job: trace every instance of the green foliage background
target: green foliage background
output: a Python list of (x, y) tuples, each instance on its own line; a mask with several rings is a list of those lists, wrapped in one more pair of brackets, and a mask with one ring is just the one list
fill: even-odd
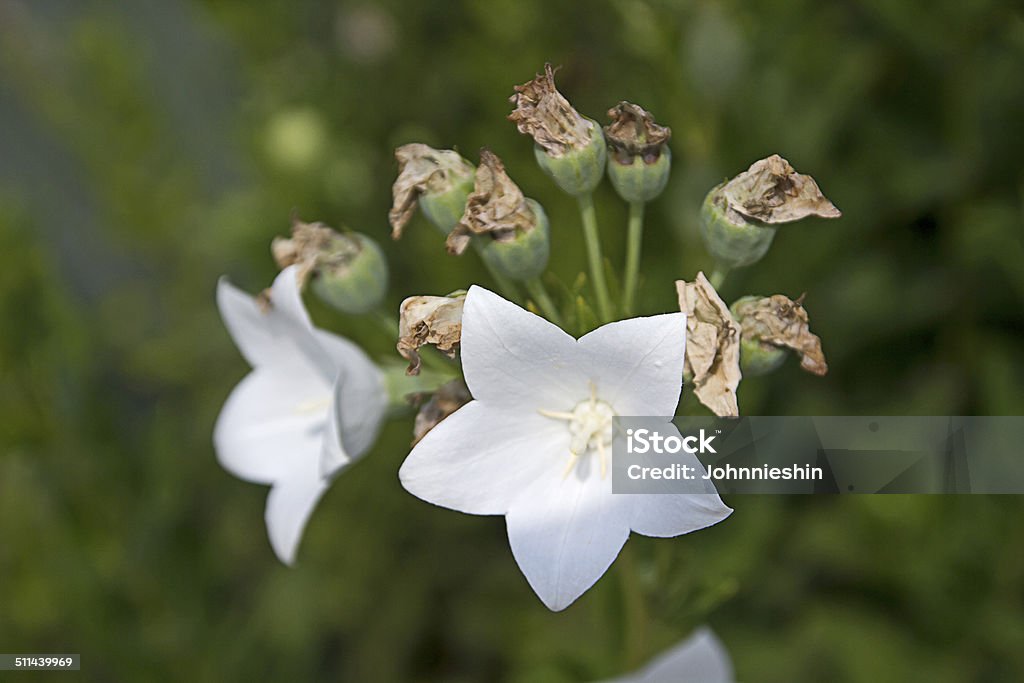
[[(668, 190), (649, 210), (642, 302), (645, 313), (672, 309), (674, 280), (710, 266), (696, 233), (697, 206), (709, 187), (774, 151), (817, 179), (845, 216), (784, 227), (764, 262), (729, 279), (724, 295), (809, 292), (806, 304), (832, 367), (824, 380), (800, 372), (793, 361), (773, 376), (743, 382), (740, 406), (751, 414), (1023, 414), (1024, 9), (995, 0), (695, 1), (678, 0), (377, 2), (198, 0), (1, 0), (0, 5), (0, 631), (0, 652), (81, 652), (84, 680), (433, 680), (572, 681), (611, 676), (627, 668), (622, 588), (615, 568), (566, 613), (552, 614), (535, 598), (510, 557), (502, 521), (436, 509), (404, 493), (395, 474), (407, 450), (410, 422), (392, 423), (371, 455), (336, 482), (310, 523), (296, 569), (283, 569), (272, 556), (261, 521), (266, 489), (231, 478), (215, 462), (209, 436), (220, 405), (247, 368), (218, 321), (212, 291), (221, 273), (252, 292), (271, 282), (270, 238), (287, 230), (290, 212), (363, 230), (383, 242), (393, 265), (391, 307), (409, 294), (446, 292), (486, 278), (476, 261), (447, 258), (434, 230), (418, 217), (401, 244), (386, 239), (394, 145), (417, 140), (475, 155), (482, 144), (495, 149), (527, 194), (543, 202), (553, 222), (553, 271), (568, 282), (585, 266), (575, 207), (535, 168), (529, 143), (505, 119), (512, 85), (529, 79), (546, 60), (563, 65), (558, 84), (580, 110), (597, 119), (621, 98), (640, 103), (673, 129), (674, 169)], [(720, 633), (743, 681), (1012, 681), (1024, 679), (1024, 506), (1017, 497), (734, 498), (735, 515), (713, 530), (667, 542), (633, 537), (629, 545), (656, 618), (640, 640), (646, 658), (706, 621)], [(626, 211), (606, 183), (597, 200), (607, 254), (621, 260)], [(390, 357), (387, 341), (361, 321), (314, 309), (319, 321)]]

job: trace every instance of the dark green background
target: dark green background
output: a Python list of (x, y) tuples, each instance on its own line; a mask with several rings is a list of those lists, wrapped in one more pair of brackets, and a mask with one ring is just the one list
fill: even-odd
[[(823, 380), (801, 372), (795, 363), (741, 386), (741, 408), (751, 414), (1022, 414), (1024, 11), (1018, 3), (978, 0), (693, 2), (662, 0), (413, 2), (0, 0), (0, 651), (80, 652), (83, 680), (586, 680), (618, 673), (626, 666), (618, 565), (566, 613), (552, 614), (534, 596), (510, 556), (501, 519), (465, 516), (429, 506), (403, 492), (395, 474), (407, 450), (410, 421), (392, 423), (370, 457), (339, 479), (313, 517), (294, 570), (275, 561), (261, 524), (266, 489), (231, 478), (215, 462), (209, 435), (220, 405), (247, 368), (221, 326), (212, 297), (221, 273), (253, 292), (273, 278), (268, 241), (287, 229), (290, 213), (362, 230), (383, 242), (392, 264), (391, 307), (410, 294), (443, 293), (487, 278), (473, 258), (448, 258), (434, 229), (418, 216), (401, 244), (387, 240), (393, 146), (415, 140), (460, 149), (473, 160), (482, 144), (495, 149), (527, 194), (543, 202), (552, 220), (554, 272), (569, 281), (585, 264), (574, 206), (535, 168), (530, 145), (505, 118), (512, 85), (529, 79), (547, 59), (563, 66), (558, 83), (581, 111), (598, 120), (621, 98), (639, 102), (674, 130), (670, 187), (649, 211), (642, 306), (645, 313), (672, 309), (674, 279), (711, 267), (696, 234), (697, 206), (709, 187), (775, 151), (815, 178), (845, 216), (783, 227), (765, 261), (729, 279), (723, 295), (802, 293), (832, 368)], [(1017, 497), (734, 498), (735, 515), (717, 528), (673, 541), (634, 538), (628, 545), (656, 615), (642, 642), (651, 655), (707, 620), (726, 642), (742, 681), (844, 680), (1014, 681), (1024, 678), (1024, 508)], [(620, 263), (626, 210), (605, 183), (597, 199), (607, 254)], [(314, 305), (317, 320), (390, 357), (389, 343), (363, 320), (344, 320)]]

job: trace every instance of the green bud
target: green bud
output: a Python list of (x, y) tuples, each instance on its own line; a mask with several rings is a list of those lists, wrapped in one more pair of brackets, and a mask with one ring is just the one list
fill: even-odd
[(393, 186), (393, 206), (389, 213), (393, 239), (399, 239), (405, 227), (418, 205), (428, 219), (445, 235), (452, 230), (463, 214), (467, 196), (473, 190), (475, 169), (470, 163), (453, 150), (436, 150), (424, 144), (414, 143), (396, 148), (395, 155), (399, 165), (399, 174)]
[(755, 163), (745, 172), (713, 189), (706, 197), (701, 212), (701, 234), (707, 248), (720, 266), (730, 269), (750, 265), (760, 260), (770, 247), (776, 231), (775, 225), (796, 221), (811, 216), (835, 218), (842, 214), (821, 192), (812, 177), (796, 173), (786, 160), (776, 154)]
[(541, 274), (547, 266), (549, 255), (549, 222), (543, 209), (536, 201), (526, 198), (520, 189), (508, 176), (500, 159), (487, 149), (483, 149), (473, 192), (468, 196), (464, 214), (447, 239), (447, 247), (450, 254), (461, 255), (472, 241), (490, 267), (501, 275), (514, 280), (528, 280)]
[(554, 82), (554, 68), (546, 63), (544, 72), (528, 83), (515, 87), (515, 94), (509, 99), (517, 108), (507, 117), (516, 123), (519, 131), (532, 137), (535, 143), (534, 151), (538, 164), (565, 192), (575, 196), (591, 193), (599, 183), (604, 173), (607, 154), (603, 132), (597, 123), (580, 115), (557, 89)]
[(322, 301), (342, 312), (352, 314), (367, 313), (380, 305), (387, 291), (388, 272), (385, 257), (379, 246), (367, 236), (352, 231), (338, 232), (321, 223), (307, 224), (297, 220), (293, 224), (291, 238), (276, 237), (272, 244), (272, 252), (276, 262), (282, 268), (299, 263), (298, 277), (302, 287), (308, 286)]
[(604, 129), (610, 157), (607, 163), (609, 177), (618, 194), (627, 202), (648, 202), (660, 195), (668, 181), (671, 163), (671, 152), (667, 145), (672, 130), (655, 123), (652, 115), (637, 105), (626, 102), (621, 102), (607, 112), (614, 121)]

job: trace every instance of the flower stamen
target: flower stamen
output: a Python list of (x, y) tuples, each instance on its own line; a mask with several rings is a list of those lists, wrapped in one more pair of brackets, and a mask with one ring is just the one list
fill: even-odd
[(537, 411), (543, 416), (567, 422), (570, 434), (570, 457), (562, 476), (563, 480), (571, 473), (582, 457), (592, 450), (596, 451), (601, 479), (607, 478), (608, 456), (607, 448), (612, 440), (612, 426), (615, 413), (609, 404), (599, 399), (596, 385), (591, 381), (589, 397), (578, 403), (572, 411), (562, 411), (542, 409)]

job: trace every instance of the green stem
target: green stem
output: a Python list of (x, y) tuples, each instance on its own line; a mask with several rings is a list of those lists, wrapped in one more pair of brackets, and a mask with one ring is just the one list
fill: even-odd
[(556, 307), (552, 301), (543, 283), (539, 277), (535, 277), (525, 281), (525, 285), (530, 295), (536, 302), (540, 309), (549, 320), (557, 325), (562, 326), (562, 322), (561, 317)]
[(625, 650), (628, 669), (634, 669), (644, 662), (646, 652), (648, 617), (647, 608), (639, 580), (633, 550), (628, 542), (620, 553), (617, 563), (620, 573), (625, 621)]
[(399, 322), (392, 316), (379, 309), (370, 313), (369, 315), (382, 331), (393, 341), (397, 341), (399, 334)]
[(713, 270), (709, 279), (710, 282), (716, 291), (720, 290), (720, 289), (729, 273), (730, 269), (722, 266), (716, 265)]
[(637, 285), (642, 242), (644, 214), (645, 203), (641, 201), (630, 202), (629, 209), (627, 248), (624, 282), (623, 311), (627, 317), (632, 315)]
[(578, 197), (585, 240), (588, 254), (589, 266), (597, 297), (599, 313), (603, 323), (611, 322), (612, 318), (612, 308), (605, 277), (595, 210), (591, 193), (586, 193)]

